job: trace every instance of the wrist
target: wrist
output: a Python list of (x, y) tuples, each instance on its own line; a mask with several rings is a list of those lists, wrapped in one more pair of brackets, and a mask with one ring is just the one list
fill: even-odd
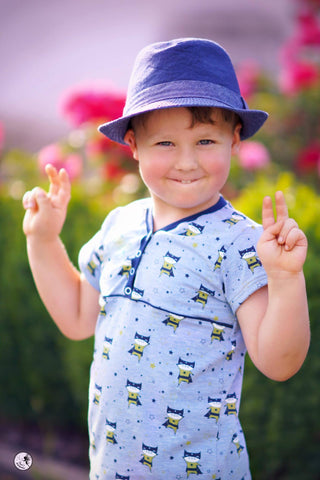
[(28, 250), (32, 249), (38, 250), (42, 248), (50, 248), (55, 245), (62, 242), (61, 241), (59, 235), (49, 236), (45, 235), (33, 234), (27, 234), (26, 237), (27, 246)]
[(286, 287), (292, 288), (296, 284), (305, 285), (305, 279), (303, 270), (295, 272), (282, 271), (267, 273), (268, 280), (268, 284), (269, 292), (272, 288), (272, 290), (277, 291), (280, 295)]

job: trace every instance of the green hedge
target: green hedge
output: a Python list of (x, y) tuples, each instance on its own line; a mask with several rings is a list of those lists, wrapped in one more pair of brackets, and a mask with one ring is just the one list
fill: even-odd
[(277, 183), (270, 181), (263, 175), (255, 180), (233, 204), (257, 221), (261, 222), (261, 208), (263, 196), (271, 194), (280, 189), (285, 192), (290, 214), (296, 219), (307, 235), (309, 244), (309, 250), (304, 270), (306, 276), (312, 336), (310, 349), (306, 360), (300, 371), (287, 382), (279, 383), (268, 380), (255, 368), (247, 356), (241, 411), (241, 415), (251, 459), (251, 466), (254, 480), (320, 480), (320, 421), (318, 413), (319, 403), (320, 353), (319, 347), (320, 329), (318, 318), (320, 311), (320, 270), (319, 266), (320, 250), (320, 199), (310, 188), (295, 182), (292, 175), (284, 173), (278, 177)]
[[(24, 236), (21, 229), (23, 212), (20, 202), (0, 193), (0, 242), (1, 260), (0, 281), (0, 309), (1, 333), (0, 366), (1, 398), (0, 417), (15, 421), (30, 421), (49, 429), (59, 426), (74, 427), (82, 432), (86, 430), (86, 417), (89, 370), (92, 353), (92, 340), (74, 342), (64, 338), (50, 319), (35, 290), (27, 260)], [(309, 244), (309, 252), (305, 267), (309, 300), (312, 330), (312, 343), (306, 362), (298, 374), (287, 382), (277, 383), (267, 379), (247, 360), (241, 412), (241, 418), (246, 435), (254, 480), (318, 480), (320, 476), (319, 440), (320, 436), (319, 402), (320, 354), (319, 348), (320, 332), (318, 317), (320, 310), (320, 271), (319, 267), (320, 249), (320, 199), (310, 188), (297, 184), (289, 174), (282, 174), (276, 184), (261, 176), (232, 204), (260, 222), (263, 194), (272, 193), (279, 188), (284, 190), (291, 212), (307, 233)], [(69, 208), (68, 217), (62, 236), (72, 260), (76, 264), (79, 248), (99, 227), (106, 212), (101, 203), (81, 195), (81, 190), (76, 189)]]
[[(1, 400), (0, 417), (20, 421), (32, 421), (44, 427), (59, 426), (78, 426), (82, 429), (86, 429), (86, 419), (88, 374), (92, 353), (92, 339), (80, 342), (73, 342), (62, 336), (46, 311), (36, 292), (26, 255), (25, 237), (22, 232), (23, 209), (20, 202), (0, 193), (0, 245), (1, 259), (0, 280), (0, 311), (1, 333), (0, 366)], [(63, 232), (64, 241), (69, 249), (71, 259), (76, 265), (78, 249), (99, 228), (103, 215), (93, 211), (93, 206), (76, 196), (71, 203), (67, 222)]]

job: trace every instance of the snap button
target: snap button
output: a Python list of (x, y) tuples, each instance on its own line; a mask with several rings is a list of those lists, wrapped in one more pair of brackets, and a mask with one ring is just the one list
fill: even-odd
[(124, 293), (129, 296), (130, 294), (131, 296), (132, 289), (130, 287), (126, 287), (125, 286)]

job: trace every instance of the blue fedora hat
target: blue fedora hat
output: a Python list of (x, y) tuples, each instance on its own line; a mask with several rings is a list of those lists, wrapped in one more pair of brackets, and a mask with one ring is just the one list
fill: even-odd
[(129, 83), (126, 102), (122, 117), (99, 126), (99, 131), (116, 142), (124, 143), (124, 137), (132, 117), (150, 111), (164, 108), (201, 106), (222, 108), (233, 111), (238, 114), (242, 122), (241, 139), (245, 139), (255, 134), (263, 124), (269, 115), (265, 112), (260, 110), (251, 110), (241, 95), (235, 71), (230, 58), (226, 51), (218, 44), (210, 40), (193, 38), (183, 38), (170, 41), (155, 43), (148, 46), (141, 50), (136, 59)]

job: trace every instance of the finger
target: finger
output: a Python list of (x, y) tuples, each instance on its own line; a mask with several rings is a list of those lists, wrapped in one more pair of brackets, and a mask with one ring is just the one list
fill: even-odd
[(68, 187), (69, 189), (70, 185), (70, 181), (69, 176), (67, 172), (63, 167), (59, 172), (60, 181), (64, 188)]
[(266, 196), (263, 200), (262, 213), (262, 223), (264, 230), (275, 224), (275, 219), (273, 209), (272, 201), (270, 196)]
[(45, 167), (45, 171), (48, 177), (50, 183), (49, 192), (50, 195), (55, 195), (58, 193), (60, 186), (60, 182), (58, 172), (56, 168), (52, 165), (48, 163)]
[(289, 232), (286, 238), (285, 246), (285, 250), (289, 251), (293, 249), (295, 246), (300, 245), (307, 245), (307, 240), (305, 234), (297, 227), (293, 227)]
[(284, 221), (288, 219), (289, 217), (288, 210), (284, 195), (282, 191), (277, 191), (275, 195), (275, 204), (276, 208), (277, 220), (279, 221), (283, 220)]
[(70, 198), (71, 188), (70, 180), (67, 172), (63, 167), (58, 173), (57, 169), (50, 164), (49, 163), (45, 168), (47, 174), (50, 182), (49, 196), (52, 200), (54, 206), (60, 206), (68, 202)]
[(282, 222), (280, 219), (279, 224), (283, 225), (279, 232), (278, 239), (278, 243), (281, 244), (287, 243), (287, 238), (290, 233), (293, 229), (298, 229), (298, 225), (296, 221), (294, 219), (290, 218)]
[(71, 185), (68, 173), (65, 169), (61, 169), (58, 174), (60, 182), (60, 188), (58, 196), (59, 196), (59, 202), (65, 203), (69, 201), (71, 194)]
[(34, 196), (33, 196), (31, 191), (27, 191), (24, 195), (22, 201), (23, 206), (25, 210), (29, 209), (33, 209), (36, 208), (36, 202)]

